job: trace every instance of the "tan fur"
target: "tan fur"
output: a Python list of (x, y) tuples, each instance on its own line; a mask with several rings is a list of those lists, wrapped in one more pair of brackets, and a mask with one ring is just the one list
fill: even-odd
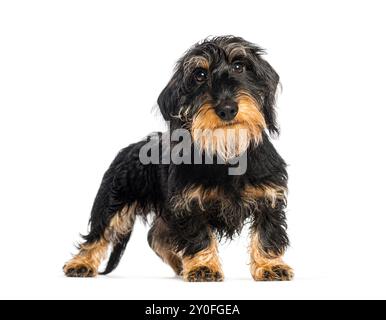
[(239, 109), (235, 118), (229, 122), (225, 122), (218, 117), (212, 104), (208, 103), (204, 104), (196, 114), (192, 121), (191, 129), (193, 140), (202, 150), (211, 155), (216, 154), (226, 161), (240, 155), (245, 152), (251, 143), (258, 144), (262, 138), (262, 131), (267, 127), (259, 104), (252, 96), (245, 92), (239, 91), (236, 101)]
[(137, 206), (135, 202), (133, 205), (129, 206), (126, 205), (121, 211), (114, 215), (114, 216), (111, 220), (108, 228), (106, 228), (104, 236), (110, 241), (114, 244), (120, 241), (120, 237), (124, 236), (130, 232), (131, 232), (134, 225), (135, 219), (135, 212)]
[(92, 244), (84, 244), (80, 245), (79, 253), (72, 258), (63, 268), (66, 275), (72, 270), (79, 270), (83, 268), (87, 269), (87, 276), (93, 277), (97, 276), (99, 267), (101, 263), (106, 257), (110, 243), (114, 244), (120, 241), (120, 238), (131, 231), (134, 224), (136, 204), (129, 207), (126, 206), (119, 212), (114, 215), (110, 222), (109, 227), (106, 228), (104, 235), (100, 240)]
[(200, 109), (194, 117), (193, 121), (192, 122), (192, 131), (193, 135), (196, 130), (202, 130), (209, 129), (213, 130), (223, 125), (225, 125), (224, 124), (215, 112), (214, 107), (212, 104), (208, 103), (202, 105)]
[(218, 273), (223, 277), (223, 274), (219, 257), (218, 252), (218, 248), (217, 241), (213, 236), (211, 243), (209, 247), (199, 252), (192, 257), (185, 257), (182, 259), (183, 265), (183, 276), (185, 280), (188, 280), (189, 274), (202, 267), (208, 268), (213, 274)]
[[(180, 193), (176, 195), (172, 198), (172, 205), (176, 211), (186, 211), (191, 212), (193, 203), (197, 204), (202, 211), (206, 211), (206, 203), (216, 201), (221, 211), (226, 211), (232, 204), (224, 191), (218, 187), (212, 188), (205, 188), (201, 185), (194, 185), (185, 189)], [(277, 200), (286, 198), (287, 191), (284, 187), (273, 185), (261, 185), (257, 186), (247, 185), (241, 193), (242, 205), (251, 209), (251, 211), (253, 206), (257, 205), (256, 201), (259, 199), (266, 199), (274, 209)]]
[(244, 47), (237, 43), (231, 43), (227, 45), (225, 49), (228, 59), (229, 62), (231, 62), (236, 58), (244, 57), (247, 55), (246, 50)]
[[(198, 68), (202, 68), (208, 70), (210, 66), (211, 61), (209, 61), (207, 57), (202, 56), (198, 55), (199, 56), (195, 56), (191, 57), (183, 63), (184, 73), (186, 74), (190, 74), (194, 69)], [(244, 57), (248, 55), (245, 48), (239, 44), (237, 43), (231, 43), (226, 46), (225, 51), (226, 54), (229, 62), (231, 62), (236, 58)]]
[(201, 185), (199, 186), (192, 186), (183, 190), (181, 194), (177, 196), (173, 197), (172, 202), (175, 209), (191, 211), (191, 206), (192, 202), (196, 202), (202, 211), (206, 210), (205, 209), (204, 205), (207, 201), (215, 199), (218, 200), (221, 196), (220, 192), (219, 192), (218, 188), (206, 189)]
[(261, 141), (262, 131), (267, 127), (264, 116), (261, 111), (261, 107), (254, 97), (249, 94), (249, 92), (241, 91), (237, 94), (236, 101), (238, 104), (239, 111), (235, 119), (243, 124), (247, 127), (250, 132), (250, 138), (257, 143)]
[(190, 111), (190, 107), (188, 106), (189, 107), (181, 108), (178, 113), (178, 114), (173, 115), (172, 113), (171, 116), (172, 117), (178, 119), (180, 119), (182, 121), (189, 121), (188, 118), (189, 113)]
[(287, 189), (283, 187), (274, 185), (265, 185), (253, 186), (249, 185), (243, 190), (242, 197), (245, 202), (253, 202), (257, 199), (265, 199), (271, 203), (273, 209), (276, 205), (276, 201), (280, 199), (286, 199)]
[(250, 251), (251, 261), (250, 269), (253, 279), (257, 281), (287, 281), (292, 279), (294, 275), (293, 271), (288, 265), (283, 262), (282, 258), (282, 254), (278, 255), (268, 252), (264, 252), (261, 246), (258, 234), (253, 232), (251, 239)]
[(190, 74), (194, 69), (199, 68), (205, 69), (208, 70), (209, 68), (209, 62), (205, 57), (201, 56), (194, 56), (184, 62), (183, 66), (185, 75), (186, 74)]
[(102, 260), (105, 259), (109, 244), (106, 240), (102, 238), (102, 239), (95, 243), (87, 245), (81, 245), (79, 253), (75, 256), (65, 265), (64, 270), (66, 274), (73, 269), (78, 270), (82, 268), (86, 268), (88, 273), (87, 277), (88, 276), (93, 277), (97, 276), (99, 266)]

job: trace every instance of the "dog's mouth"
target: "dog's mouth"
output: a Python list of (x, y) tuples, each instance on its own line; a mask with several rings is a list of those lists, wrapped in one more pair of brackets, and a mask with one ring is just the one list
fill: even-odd
[(232, 120), (234, 121), (224, 122), (223, 122), (214, 126), (214, 129), (231, 129), (237, 126), (238, 127), (240, 127), (243, 123), (243, 122), (236, 120)]

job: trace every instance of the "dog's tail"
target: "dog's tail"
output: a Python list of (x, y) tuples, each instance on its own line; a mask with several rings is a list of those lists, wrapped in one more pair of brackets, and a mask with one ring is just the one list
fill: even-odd
[(131, 232), (126, 235), (126, 236), (113, 246), (110, 256), (105, 269), (104, 271), (99, 274), (104, 275), (106, 275), (110, 273), (114, 270), (115, 270), (119, 263), (121, 258), (123, 255), (126, 248), (127, 244), (129, 241), (131, 236)]

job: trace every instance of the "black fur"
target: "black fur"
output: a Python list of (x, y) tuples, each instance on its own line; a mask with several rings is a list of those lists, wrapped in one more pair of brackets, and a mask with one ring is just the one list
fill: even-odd
[[(273, 147), (268, 134), (279, 132), (275, 114), (275, 94), (280, 77), (262, 57), (263, 49), (240, 38), (228, 36), (209, 39), (197, 44), (190, 49), (178, 63), (172, 78), (158, 98), (158, 104), (164, 119), (170, 121), (170, 130), (186, 126), (210, 93), (210, 101), (232, 98), (238, 89), (245, 89), (260, 103), (268, 129), (259, 145), (251, 145), (248, 150), (248, 165), (246, 173), (240, 176), (230, 176), (227, 172), (229, 164), (200, 165), (188, 164), (142, 164), (139, 159), (139, 152), (146, 140), (131, 145), (120, 152), (104, 176), (91, 213), (90, 232), (84, 238), (87, 243), (92, 243), (103, 237), (112, 217), (126, 205), (138, 204), (137, 215), (144, 217), (151, 213), (164, 220), (170, 231), (168, 241), (177, 251), (181, 251), (185, 256), (191, 256), (207, 247), (210, 242), (210, 233), (214, 232), (220, 237), (231, 238), (241, 231), (246, 222), (251, 221), (251, 229), (258, 232), (264, 250), (278, 254), (284, 251), (289, 242), (286, 234), (285, 199), (278, 200), (278, 204), (274, 208), (263, 199), (256, 199), (256, 205), (252, 208), (244, 205), (241, 194), (247, 184), (255, 186), (268, 185), (287, 187), (286, 164)], [(220, 209), (220, 200), (207, 203), (204, 212), (198, 203), (193, 202), (191, 210), (182, 210), (176, 211), (172, 204), (174, 198), (180, 194), (181, 190), (194, 185), (199, 185), (205, 188), (218, 187), (223, 191), (230, 204), (226, 211)], [(210, 70), (211, 80), (199, 86), (192, 77), (192, 73), (187, 73), (185, 63), (192, 57), (198, 55), (206, 57), (211, 63)], [(225, 48), (235, 43), (245, 49), (246, 56), (236, 58), (243, 60), (246, 69), (245, 73), (237, 78), (229, 74)], [(115, 244), (106, 269), (103, 274), (109, 273), (117, 266), (130, 237), (130, 233)], [(176, 117), (187, 105), (191, 106), (186, 119)]]

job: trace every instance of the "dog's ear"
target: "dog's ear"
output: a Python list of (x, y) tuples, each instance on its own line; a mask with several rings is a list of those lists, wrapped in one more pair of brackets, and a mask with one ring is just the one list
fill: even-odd
[(264, 80), (264, 86), (262, 91), (263, 97), (263, 110), (267, 126), (270, 134), (279, 134), (279, 129), (276, 118), (276, 112), (275, 108), (276, 102), (276, 93), (280, 78), (278, 74), (268, 62), (259, 56), (257, 56), (255, 62), (255, 71), (258, 78)]
[(160, 110), (163, 117), (166, 121), (170, 121), (172, 118), (172, 116), (178, 114), (179, 105), (180, 99), (180, 89), (182, 78), (180, 69), (176, 71), (167, 85), (162, 91), (159, 96), (157, 102)]

